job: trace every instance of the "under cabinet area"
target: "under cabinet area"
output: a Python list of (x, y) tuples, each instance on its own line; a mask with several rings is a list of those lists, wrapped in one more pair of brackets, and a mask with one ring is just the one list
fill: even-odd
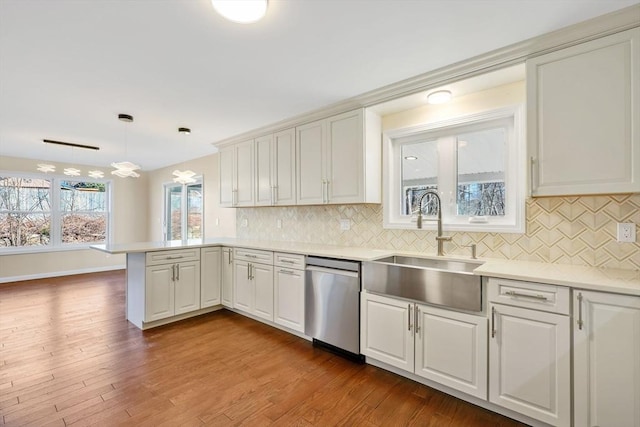
[(361, 296), (361, 352), (368, 357), (485, 400), (487, 393), (487, 339), (487, 317), (448, 310), (404, 300), (363, 292)]
[(640, 191), (640, 30), (639, 27), (528, 59), (527, 64), (528, 144), (530, 148), (531, 192), (533, 196), (630, 193)]
[(583, 426), (640, 427), (640, 297), (573, 289), (573, 336), (574, 426)]
[(501, 279), (488, 279), (488, 292), (490, 324), (489, 355), (489, 401), (498, 405), (555, 426), (571, 426), (570, 368), (571, 364), (569, 314), (569, 288), (542, 284)]

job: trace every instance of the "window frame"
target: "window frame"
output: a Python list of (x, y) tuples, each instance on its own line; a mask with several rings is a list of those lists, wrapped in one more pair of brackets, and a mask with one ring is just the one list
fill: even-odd
[(201, 226), (201, 235), (200, 239), (204, 239), (205, 233), (204, 227), (205, 209), (205, 189), (203, 176), (194, 176), (195, 182), (187, 184), (183, 184), (174, 182), (165, 182), (163, 185), (163, 217), (162, 228), (163, 241), (173, 241), (168, 239), (168, 235), (169, 231), (168, 227), (169, 201), (169, 188), (177, 187), (181, 187), (181, 231), (182, 237), (181, 241), (187, 241), (192, 239), (185, 238), (184, 233), (186, 233), (188, 229), (188, 187), (194, 185), (200, 185), (202, 193)]
[[(89, 249), (91, 245), (103, 244), (108, 245), (113, 239), (113, 180), (109, 179), (97, 179), (77, 176), (71, 177), (58, 174), (42, 174), (19, 171), (0, 170), (0, 176), (30, 179), (39, 179), (51, 181), (51, 186), (49, 190), (50, 203), (51, 207), (50, 214), (50, 237), (49, 244), (45, 246), (20, 246), (0, 247), (0, 256), (5, 255), (11, 255), (35, 253), (57, 252), (81, 250)], [(60, 187), (62, 181), (79, 182), (88, 182), (105, 184), (106, 188), (106, 211), (107, 216), (106, 227), (105, 240), (98, 242), (76, 243), (62, 243), (62, 218), (67, 212), (61, 210), (60, 195), (61, 190)]]
[[(438, 185), (443, 205), (443, 229), (450, 231), (525, 233), (525, 221), (526, 176), (524, 104), (517, 104), (504, 107), (461, 116), (441, 121), (387, 131), (383, 133), (383, 169), (386, 173), (383, 182), (383, 228), (388, 229), (417, 229), (414, 216), (402, 215), (402, 145), (413, 140), (441, 138), (454, 135), (456, 133), (484, 127), (492, 122), (512, 121), (513, 125), (509, 132), (509, 142), (506, 147), (505, 181), (508, 211), (504, 217), (487, 217), (487, 222), (478, 223), (470, 222), (468, 216), (457, 216), (457, 152), (454, 144), (443, 153), (439, 153), (438, 166), (438, 184), (444, 176), (444, 181), (454, 186), (453, 191), (450, 187), (445, 190), (454, 192), (451, 196), (443, 196), (442, 186)], [(436, 230), (436, 223), (429, 221), (424, 224), (424, 230)]]

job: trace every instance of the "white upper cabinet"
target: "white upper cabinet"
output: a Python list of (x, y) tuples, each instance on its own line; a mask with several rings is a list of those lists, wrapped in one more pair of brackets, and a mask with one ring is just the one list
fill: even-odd
[(359, 109), (300, 126), (296, 128), (297, 176), (297, 204), (381, 203), (381, 129), (380, 118), (374, 113)]
[(532, 196), (627, 193), (640, 191), (640, 27), (629, 30), (536, 57), (527, 61), (528, 136), (531, 172), (530, 176)]
[(220, 150), (219, 158), (220, 190), (220, 205), (224, 207), (249, 206), (254, 206), (254, 140), (249, 140)]
[(296, 196), (295, 187), (295, 129), (290, 129), (278, 133), (266, 135), (255, 140), (256, 165), (256, 199), (255, 204), (259, 206), (286, 205), (294, 205)]

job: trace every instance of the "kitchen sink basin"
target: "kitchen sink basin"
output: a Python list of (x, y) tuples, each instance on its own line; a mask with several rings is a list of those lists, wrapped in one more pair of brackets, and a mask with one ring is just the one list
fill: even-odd
[(476, 312), (482, 312), (482, 288), (481, 277), (473, 274), (473, 270), (483, 263), (479, 261), (463, 261), (397, 256), (393, 256), (362, 263), (362, 284), (364, 289), (369, 292), (403, 298), (440, 306), (462, 310)]

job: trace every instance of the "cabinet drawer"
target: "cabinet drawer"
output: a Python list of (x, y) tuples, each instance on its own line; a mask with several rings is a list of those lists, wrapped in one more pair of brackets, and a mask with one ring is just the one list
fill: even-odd
[(255, 262), (272, 265), (273, 263), (273, 252), (269, 251), (255, 250), (250, 249), (236, 248), (234, 251), (234, 260), (238, 260), (250, 262)]
[(297, 269), (305, 269), (305, 255), (282, 253), (274, 253), (274, 265), (281, 267)]
[(169, 263), (191, 261), (196, 261), (200, 259), (200, 248), (189, 249), (171, 250), (150, 252), (146, 253), (146, 265), (149, 266)]
[(504, 279), (490, 278), (488, 282), (488, 300), (492, 302), (550, 312), (565, 314), (569, 314), (570, 298), (569, 288), (561, 286), (536, 283)]

